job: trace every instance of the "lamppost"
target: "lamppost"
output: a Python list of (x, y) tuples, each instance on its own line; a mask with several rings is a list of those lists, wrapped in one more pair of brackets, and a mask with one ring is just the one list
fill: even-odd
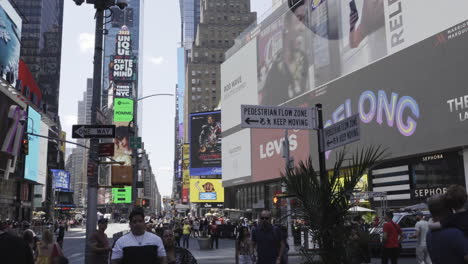
[[(93, 78), (93, 90), (91, 112), (91, 125), (97, 125), (97, 113), (100, 109), (102, 69), (103, 49), (104, 19), (104, 11), (109, 9), (114, 6), (124, 9), (128, 6), (127, 0), (86, 0), (86, 4), (93, 4), (96, 10), (95, 44)], [(88, 165), (88, 198), (87, 213), (86, 232), (85, 263), (89, 263), (89, 239), (92, 233), (96, 230), (97, 222), (97, 196), (98, 174), (95, 161), (99, 159), (98, 154), (98, 149), (99, 139), (90, 139), (90, 147)], [(84, 4), (84, 0), (72, 0), (78, 5)]]
[[(138, 191), (137, 187), (138, 177), (138, 164), (139, 162), (138, 157), (139, 153), (137, 148), (132, 148), (132, 161), (134, 165), (133, 170), (132, 191), (132, 207), (136, 207), (135, 206), (138, 196)], [(139, 98), (134, 98), (134, 115), (133, 120), (134, 128), (133, 133), (134, 133), (133, 137), (138, 137), (138, 133), (137, 116), (136, 114), (138, 109), (138, 102), (145, 99), (152, 97), (159, 96), (174, 96), (174, 94), (166, 93), (156, 93), (158, 94), (153, 94)]]

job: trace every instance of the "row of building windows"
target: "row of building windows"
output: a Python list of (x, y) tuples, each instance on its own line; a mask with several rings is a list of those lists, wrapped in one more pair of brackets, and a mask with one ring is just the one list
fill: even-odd
[(206, 81), (201, 80), (203, 79), (193, 79), (191, 80), (192, 84), (200, 84), (202, 85), (203, 83), (208, 84), (211, 82), (212, 85), (216, 85), (216, 80)]

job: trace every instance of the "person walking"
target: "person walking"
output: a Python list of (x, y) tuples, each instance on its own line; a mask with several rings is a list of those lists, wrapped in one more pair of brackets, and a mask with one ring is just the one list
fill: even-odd
[(180, 223), (177, 222), (175, 225), (174, 230), (174, 235), (175, 241), (177, 246), (179, 247), (181, 246), (180, 241), (181, 240), (183, 231), (181, 226)]
[(4, 222), (0, 222), (0, 262), (3, 264), (34, 264), (34, 260), (31, 248), (25, 241), (18, 237), (7, 232), (7, 224)]
[(190, 225), (188, 220), (185, 220), (184, 224), (182, 230), (183, 228), (182, 239), (183, 243), (183, 247), (187, 248), (188, 250), (189, 246), (189, 242), (191, 231), (191, 225)]
[(90, 264), (95, 264), (108, 263), (110, 253), (111, 249), (109, 243), (107, 235), (104, 233), (107, 228), (108, 224), (108, 220), (104, 218), (98, 219), (98, 230), (93, 233), (90, 237)]
[(252, 233), (253, 248), (256, 249), (258, 259), (257, 264), (281, 264), (282, 256), (285, 251), (286, 245), (285, 241), (286, 237), (282, 236), (282, 231), (275, 227), (271, 224), (271, 211), (265, 210), (261, 212), (258, 226), (253, 228)]
[(382, 264), (388, 264), (389, 259), (392, 264), (398, 264), (398, 258), (400, 251), (401, 240), (403, 239), (402, 232), (398, 224), (393, 221), (393, 213), (388, 211), (385, 215), (385, 222), (383, 226), (383, 241), (382, 260)]
[(59, 226), (57, 232), (57, 242), (62, 249), (63, 249), (63, 244), (65, 233), (65, 226), (64, 221), (60, 221)]
[(253, 244), (250, 238), (250, 233), (248, 229), (249, 228), (243, 227), (239, 230), (239, 236), (236, 241), (235, 250), (236, 260), (236, 264), (254, 264), (255, 259), (253, 249)]
[(36, 264), (50, 264), (55, 257), (63, 256), (62, 250), (58, 244), (58, 243), (54, 242), (54, 236), (52, 232), (48, 230), (44, 230), (42, 234), (42, 240), (37, 243), (37, 253)]
[(422, 212), (417, 212), (416, 215), (417, 222), (415, 226), (416, 232), (412, 237), (417, 239), (416, 255), (417, 263), (420, 264), (432, 264), (427, 248), (426, 241), (427, 234), (429, 230), (429, 226), (428, 222), (424, 219), (424, 216)]
[(164, 228), (162, 236), (163, 243), (166, 251), (167, 257), (167, 264), (197, 264), (196, 260), (190, 252), (186, 249), (176, 245), (174, 239), (174, 232), (168, 228)]
[(193, 237), (200, 236), (199, 232), (200, 226), (200, 220), (199, 222), (198, 218), (194, 218), (196, 219), (193, 222)]
[(167, 264), (166, 253), (161, 238), (154, 234), (145, 231), (145, 216), (142, 208), (136, 208), (129, 214), (130, 232), (120, 237), (115, 243), (112, 249), (111, 264), (151, 264), (155, 263), (162, 264)]
[[(447, 227), (440, 229), (432, 230), (428, 232), (426, 240), (427, 248), (433, 264), (464, 264), (468, 263), (468, 239), (460, 229), (452, 227)], [(451, 213), (450, 209), (447, 207), (446, 203), (441, 195), (435, 195), (427, 200), (428, 207), (434, 222), (443, 221), (450, 217)]]
[(210, 227), (209, 225), (209, 230), (211, 242), (211, 249), (214, 249), (214, 245), (215, 246), (217, 250), (219, 246), (219, 241), (220, 231), (218, 226), (215, 220), (212, 220)]

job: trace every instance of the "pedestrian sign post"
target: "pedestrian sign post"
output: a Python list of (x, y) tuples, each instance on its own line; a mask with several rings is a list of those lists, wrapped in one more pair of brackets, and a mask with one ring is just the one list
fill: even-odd
[(360, 140), (360, 123), (358, 115), (354, 115), (335, 124), (331, 126), (324, 129), (324, 140), (325, 152), (347, 144)]
[(310, 129), (308, 130), (316, 129), (315, 112), (313, 108), (296, 107), (276, 106), (246, 105), (241, 105), (241, 128), (257, 128), (280, 129), (291, 129), (295, 130), (304, 129)]

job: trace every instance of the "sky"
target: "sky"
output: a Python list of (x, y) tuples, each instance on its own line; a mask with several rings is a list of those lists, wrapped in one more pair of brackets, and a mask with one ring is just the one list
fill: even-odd
[[(77, 7), (72, 0), (65, 0), (62, 52), (60, 100), (59, 112), (63, 130), (67, 132), (67, 140), (74, 141), (71, 137), (71, 131), (72, 125), (77, 124), (78, 101), (83, 99), (83, 93), (86, 89), (86, 80), (93, 76), (94, 33), (95, 26), (94, 13), (94, 6), (85, 4)], [(177, 82), (177, 49), (180, 45), (180, 12), (178, 0), (144, 0), (143, 43), (143, 68), (139, 75), (143, 77), (143, 93), (140, 97), (157, 93), (175, 93), (175, 86)], [(140, 101), (139, 104), (143, 104), (143, 113), (138, 117), (143, 119), (142, 130), (142, 136), (161, 195), (171, 195), (173, 178), (175, 97), (157, 96)], [(256, 11), (258, 16), (268, 11), (271, 6), (271, 0), (251, 0), (252, 11)], [(73, 147), (70, 143), (67, 147)]]

